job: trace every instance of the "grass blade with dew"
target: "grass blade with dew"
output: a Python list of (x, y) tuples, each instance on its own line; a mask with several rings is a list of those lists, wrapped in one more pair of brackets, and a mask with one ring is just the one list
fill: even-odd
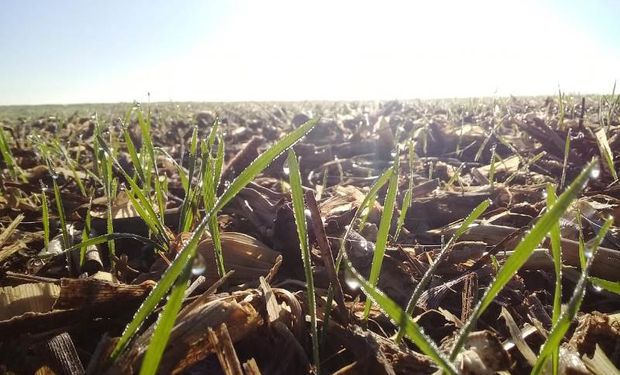
[(596, 277), (590, 277), (589, 279), (592, 284), (597, 288), (603, 289), (613, 293), (618, 294), (620, 295), (620, 282), (614, 282)]
[(193, 187), (192, 181), (196, 164), (197, 146), (197, 127), (194, 127), (190, 144), (189, 162), (188, 179), (189, 181), (185, 190), (185, 196), (182, 203), (179, 217), (178, 230), (177, 228), (178, 234), (189, 230), (191, 226), (191, 216), (189, 212), (193, 194)]
[[(98, 137), (99, 145), (104, 152), (104, 158), (108, 160), (110, 167), (113, 163), (123, 175), (130, 186), (130, 190), (128, 192), (133, 205), (134, 204), (137, 211), (139, 210), (137, 206), (140, 206), (141, 212), (144, 213), (140, 215), (146, 223), (160, 238), (164, 242), (168, 243), (169, 239), (162, 219), (156, 212), (152, 203), (144, 194), (141, 188), (137, 184), (112, 155), (110, 150), (105, 143), (102, 138)], [(132, 194), (136, 197), (132, 199)]]
[(409, 181), (408, 188), (405, 194), (397, 221), (397, 227), (394, 236), (394, 241), (398, 240), (399, 235), (404, 223), (407, 213), (407, 212), (411, 205), (413, 190), (413, 165), (415, 156), (414, 147), (414, 142), (410, 139), (407, 146), (408, 150)]
[(605, 161), (608, 170), (611, 174), (614, 180), (614, 182), (618, 180), (618, 176), (614, 165), (613, 154), (610, 147), (606, 133), (605, 129), (603, 127), (595, 133), (600, 153)]
[(421, 352), (428, 356), (447, 374), (455, 375), (459, 373), (450, 362), (429, 337), (424, 334), (422, 330), (412, 318), (395, 302), (376, 288), (368, 281), (361, 276), (345, 256), (344, 261), (345, 268), (361, 287), (363, 292), (366, 294), (369, 300), (373, 300), (390, 319), (397, 325), (402, 327), (405, 334), (411, 341), (417, 345)]
[[(556, 324), (560, 316), (561, 312), (562, 284), (562, 265), (561, 242), (561, 234), (559, 220), (552, 227), (549, 232), (550, 236), (551, 252), (554, 264), (555, 280), (555, 286), (553, 299), (552, 324)], [(547, 209), (551, 208), (557, 199), (555, 189), (552, 184), (548, 184), (546, 189), (547, 195)], [(559, 346), (554, 348), (552, 354), (552, 374), (557, 375), (559, 367)]]
[[(83, 229), (82, 231), (81, 240), (82, 243), (88, 240), (91, 230), (91, 218), (92, 198), (91, 198), (87, 207), (86, 216)], [(80, 262), (79, 264), (80, 268), (83, 266), (88, 246), (82, 244), (80, 248)]]
[(462, 171), (466, 164), (465, 163), (461, 163), (461, 164), (453, 173), (453, 174), (449, 180), (446, 184), (446, 187), (450, 188), (454, 183), (454, 182), (459, 181), (460, 175)]
[(62, 203), (62, 199), (59, 188), (57, 182), (57, 175), (53, 171), (52, 179), (54, 196), (55, 198), (57, 211), (58, 213), (61, 226), (62, 239), (63, 245), (63, 249), (67, 249), (70, 245), (69, 235), (68, 233), (65, 213), (63, 204)]
[(534, 250), (564, 213), (569, 206), (586, 184), (590, 176), (590, 173), (597, 161), (595, 160), (588, 164), (582, 172), (556, 201), (552, 207), (539, 219), (529, 233), (515, 248), (512, 255), (508, 257), (490, 286), (485, 292), (469, 318), (462, 328), (451, 352), (450, 359), (455, 359), (475, 323), (489, 306), (498, 294), (527, 260)]
[[(357, 209), (340, 242), (339, 252), (338, 253), (335, 264), (335, 270), (337, 275), (339, 272), (341, 263), (346, 250), (346, 241), (354, 226), (359, 217), (361, 216), (366, 207), (374, 201), (378, 191), (380, 189), (389, 181), (391, 176), (393, 173), (393, 168), (390, 167), (381, 175), (377, 178), (364, 198), (364, 199)], [(327, 327), (330, 315), (334, 294), (333, 288), (331, 285), (328, 289), (327, 300), (325, 306), (324, 322), (323, 326)], [(320, 341), (325, 342), (325, 331), (323, 331), (323, 336)]]
[(48, 188), (41, 181), (41, 193), (42, 215), (42, 224), (44, 232), (44, 245), (46, 249), (49, 245), (50, 237), (50, 231), (49, 210), (49, 206), (47, 198), (47, 194)]
[(490, 185), (490, 189), (493, 190), (494, 186), (495, 173), (496, 165), (496, 146), (492, 146), (492, 152), (490, 162), (490, 167), (489, 171), (488, 178)]
[[(165, 296), (186, 267), (194, 258), (197, 246), (211, 218), (233, 198), (253, 179), (276, 158), (297, 142), (315, 126), (318, 120), (314, 119), (305, 123), (281, 139), (255, 159), (252, 163), (237, 176), (215, 203), (213, 207), (204, 217), (192, 233), (189, 239), (179, 251), (177, 256), (166, 270), (157, 284), (151, 291), (135, 313), (133, 319), (126, 327), (111, 353), (110, 357), (113, 361), (125, 349), (136, 332), (142, 325), (145, 320)], [(180, 286), (184, 289), (187, 286)]]
[(565, 183), (567, 166), (568, 166), (568, 158), (570, 150), (571, 136), (571, 130), (569, 129), (566, 137), (564, 151), (564, 155), (562, 171), (559, 187), (560, 191), (564, 187)]
[(558, 128), (561, 130), (565, 129), (564, 128), (565, 108), (564, 102), (565, 96), (561, 91), (562, 90), (558, 88), (558, 105), (559, 109), (558, 120)]
[[(406, 312), (409, 316), (413, 314), (417, 301), (431, 279), (439, 265), (449, 253), (449, 251), (458, 240), (469, 228), (472, 223), (486, 211), (491, 202), (488, 200), (484, 200), (468, 215), (460, 226), (447, 243), (442, 248), (439, 254), (433, 263), (432, 263), (416, 286), (408, 302), (406, 309)], [(396, 337), (396, 343), (400, 342), (404, 333), (403, 327), (400, 327)]]
[(312, 270), (311, 254), (308, 239), (305, 209), (304, 196), (299, 167), (296, 156), (293, 150), (289, 148), (287, 161), (289, 169), (289, 182), (290, 182), (294, 216), (299, 240), (307, 288), (308, 308), (311, 321), (312, 346), (313, 360), (316, 374), (320, 373), (319, 346), (316, 313), (316, 305), (314, 285)]
[(613, 219), (608, 219), (604, 224), (587, 251), (588, 257), (586, 265), (583, 269), (572, 296), (567, 306), (566, 310), (562, 313), (557, 322), (554, 323), (550, 332), (545, 342), (540, 349), (537, 361), (532, 370), (531, 374), (536, 375), (540, 373), (544, 366), (549, 355), (558, 350), (562, 340), (579, 310), (585, 294), (589, 270), (599, 246), (613, 223)]
[(142, 183), (145, 179), (145, 175), (137, 152), (133, 141), (130, 136), (128, 127), (123, 128), (123, 134), (125, 142), (130, 158), (135, 169), (138, 177)]
[(191, 265), (187, 264), (183, 272), (176, 281), (172, 291), (162, 312), (159, 316), (156, 323), (154, 331), (142, 362), (139, 375), (151, 375), (156, 373), (164, 351), (169, 339), (169, 334), (173, 327), (185, 296), (185, 292), (191, 273)]
[(150, 131), (151, 129), (150, 118), (144, 119), (143, 111), (138, 108), (137, 113), (138, 122), (141, 132), (142, 140), (143, 142), (141, 152), (145, 158), (145, 165), (144, 169), (146, 173), (145, 184), (145, 194), (150, 193), (150, 183), (151, 175), (154, 171), (157, 178), (157, 165), (154, 153), (154, 148)]
[(0, 127), (0, 152), (5, 163), (6, 164), (10, 174), (13, 179), (17, 180), (19, 175), (22, 174), (22, 178), (24, 173), (20, 173), (19, 168), (15, 160), (8, 144), (6, 136), (4, 130), (4, 128)]
[[(202, 166), (201, 173), (203, 192), (203, 204), (206, 211), (210, 210), (215, 203), (215, 199), (218, 190), (224, 159), (224, 144), (223, 137), (217, 136), (218, 128), (218, 124), (216, 120), (214, 123), (206, 143), (203, 142), (201, 146), (202, 152)], [(209, 226), (209, 231), (213, 241), (215, 258), (219, 276), (223, 277), (226, 273), (221, 242), (219, 225), (217, 215), (213, 215), (210, 219)], [(213, 149), (216, 139), (218, 140), (215, 158), (213, 155)]]
[[(378, 281), (388, 241), (389, 232), (391, 227), (394, 208), (398, 188), (399, 166), (399, 153), (397, 148), (395, 157), (392, 176), (391, 174), (385, 199), (383, 212), (377, 234), (371, 269), (369, 277), (369, 281), (371, 285), (375, 286)], [(371, 301), (367, 300), (365, 304), (363, 319), (367, 321), (371, 308)]]
[(177, 172), (178, 172), (180, 181), (185, 192), (188, 188), (189, 180), (187, 176), (187, 172), (164, 148), (158, 147), (157, 146), (156, 150), (169, 160), (176, 168)]

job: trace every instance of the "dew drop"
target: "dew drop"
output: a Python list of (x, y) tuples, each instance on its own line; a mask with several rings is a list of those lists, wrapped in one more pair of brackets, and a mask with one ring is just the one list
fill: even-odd
[(583, 132), (579, 132), (577, 133), (573, 136), (571, 136), (571, 140), (581, 139), (585, 137), (584, 133)]
[(593, 288), (595, 292), (602, 292), (603, 289), (600, 286), (594, 285)]
[(590, 179), (596, 180), (596, 179), (600, 178), (601, 173), (601, 169), (599, 164), (597, 162), (592, 168), (590, 172)]
[(546, 189), (542, 191), (542, 198), (545, 199), (547, 198), (548, 194), (547, 195), (547, 191)]
[(283, 172), (285, 176), (289, 176), (290, 172), (290, 170), (288, 166), (288, 165), (285, 164), (283, 167)]
[(362, 248), (367, 251), (368, 249), (368, 241), (364, 238), (362, 238), (359, 242), (361, 248)]
[(191, 271), (194, 276), (202, 275), (206, 270), (206, 264), (204, 258), (200, 253), (196, 253), (196, 255), (192, 263), (192, 267)]
[(585, 250), (584, 252), (584, 256), (587, 260), (588, 259), (592, 258), (593, 254), (594, 253), (590, 250)]
[(345, 282), (350, 289), (352, 290), (356, 290), (360, 288), (360, 284), (359, 283), (351, 274), (349, 270), (346, 270), (345, 273)]

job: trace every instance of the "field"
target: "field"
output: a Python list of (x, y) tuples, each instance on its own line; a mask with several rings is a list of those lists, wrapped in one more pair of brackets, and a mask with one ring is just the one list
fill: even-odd
[(620, 95), (575, 97), (561, 93), (556, 97), (464, 99), (425, 101), (268, 103), (173, 103), (13, 107), (0, 107), (0, 168), (0, 373), (111, 374), (123, 373), (250, 374), (432, 374), (557, 373), (612, 374), (620, 367), (620, 195)]

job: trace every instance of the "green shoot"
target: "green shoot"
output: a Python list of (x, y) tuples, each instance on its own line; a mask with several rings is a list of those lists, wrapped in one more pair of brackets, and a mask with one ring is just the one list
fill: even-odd
[(19, 171), (19, 167), (16, 163), (7, 141), (6, 136), (4, 132), (4, 129), (0, 127), (0, 152), (2, 155), (4, 161), (7, 166), (12, 178), (17, 180), (19, 174), (23, 174)]
[[(390, 177), (388, 188), (384, 203), (384, 207), (377, 235), (370, 274), (369, 277), (369, 281), (372, 286), (376, 285), (378, 281), (388, 240), (389, 232), (391, 227), (394, 208), (398, 186), (399, 154), (397, 150), (393, 170), (394, 171)], [(364, 312), (364, 320), (367, 320), (371, 307), (371, 301), (370, 299), (366, 301)]]
[(63, 249), (67, 249), (70, 245), (69, 235), (67, 230), (66, 219), (64, 209), (62, 202), (62, 198), (60, 192), (57, 182), (57, 175), (53, 174), (52, 177), (54, 197), (55, 197), (57, 211), (59, 216), (61, 227), (62, 236), (63, 242)]
[[(111, 175), (111, 168), (113, 163), (117, 168), (122, 173), (126, 181), (131, 185), (128, 194), (133, 206), (148, 226), (158, 237), (161, 241), (167, 244), (169, 241), (168, 235), (162, 218), (157, 214), (151, 201), (143, 192), (137, 184), (120, 165), (111, 154), (111, 150), (107, 146), (101, 137), (96, 137), (103, 152), (102, 159), (107, 161), (108, 170), (104, 176), (104, 180), (108, 179), (105, 175)], [(104, 187), (112, 182), (110, 177), (110, 181), (104, 184)], [(112, 191), (112, 186), (108, 188)]]
[(190, 144), (189, 165), (189, 169), (188, 176), (189, 182), (185, 191), (185, 196), (182, 204), (179, 218), (178, 231), (179, 233), (184, 232), (189, 230), (191, 226), (191, 220), (190, 207), (193, 195), (192, 181), (196, 163), (197, 145), (197, 127), (194, 127)]
[[(481, 215), (486, 211), (491, 202), (488, 200), (484, 200), (468, 215), (460, 226), (447, 243), (442, 248), (439, 254), (435, 260), (426, 271), (422, 278), (418, 283), (408, 302), (406, 309), (406, 314), (411, 315), (413, 314), (417, 301), (422, 294), (428, 284), (435, 273), (436, 269), (449, 253), (453, 246), (458, 240), (469, 228), (472, 223)], [(396, 343), (400, 342), (404, 333), (403, 327), (400, 327), (396, 339)]]
[[(84, 227), (82, 231), (82, 243), (88, 240), (89, 239), (89, 235), (91, 231), (91, 212), (90, 214), (92, 203), (92, 198), (89, 203), (86, 215)], [(83, 266), (87, 249), (87, 246), (82, 245), (80, 248), (80, 267), (82, 267)]]
[(549, 355), (559, 348), (561, 342), (569, 328), (571, 323), (579, 310), (585, 294), (589, 269), (592, 263), (599, 245), (610, 228), (613, 222), (612, 220), (607, 220), (600, 230), (587, 253), (587, 261), (586, 266), (582, 270), (581, 276), (578, 281), (572, 296), (565, 311), (554, 324), (545, 342), (541, 348), (536, 363), (533, 368), (531, 374), (536, 375), (540, 373), (544, 366)]
[(349, 261), (345, 257), (345, 268), (349, 273), (360, 285), (363, 291), (370, 300), (374, 301), (391, 320), (402, 327), (405, 334), (411, 341), (415, 343), (422, 352), (428, 356), (447, 374), (456, 375), (458, 372), (451, 363), (449, 359), (441, 352), (430, 338), (426, 336), (416, 322), (391, 299), (376, 288), (368, 281), (361, 276)]
[(181, 308), (187, 286), (191, 273), (191, 264), (187, 264), (183, 272), (177, 280), (165, 306), (156, 323), (154, 332), (144, 357), (139, 374), (142, 375), (151, 375), (156, 373), (164, 351), (168, 341), (170, 332), (174, 325), (177, 315)]
[[(562, 274), (561, 235), (559, 221), (554, 224), (550, 230), (551, 250), (554, 264), (555, 278), (555, 286), (553, 302), (552, 323), (556, 325), (561, 313), (561, 306), (562, 286), (561, 282)], [(551, 184), (547, 184), (547, 209), (551, 209), (557, 198), (555, 189)], [(554, 375), (558, 374), (559, 364), (559, 346), (554, 349), (552, 355), (552, 369)]]
[[(344, 235), (340, 243), (339, 252), (335, 264), (335, 268), (337, 275), (339, 272), (341, 263), (345, 254), (346, 250), (345, 248), (347, 239), (353, 229), (354, 225), (365, 209), (368, 206), (375, 201), (378, 190), (382, 188), (390, 179), (390, 178), (393, 173), (393, 168), (388, 168), (373, 184), (360, 205), (355, 212), (354, 216)], [(329, 286), (327, 300), (325, 309), (324, 326), (327, 326), (330, 314), (334, 293), (332, 285)], [(325, 341), (323, 337), (321, 341)]]
[(495, 171), (496, 165), (496, 148), (494, 147), (493, 146), (492, 151), (488, 179), (490, 183), (490, 189), (493, 190), (494, 186)]
[[(218, 123), (215, 122), (206, 143), (202, 142), (201, 146), (202, 158), (202, 167), (201, 171), (203, 192), (202, 190), (203, 204), (206, 211), (210, 210), (214, 206), (224, 160), (224, 143), (222, 138), (217, 136), (218, 127)], [(226, 273), (220, 236), (219, 227), (216, 214), (210, 219), (209, 228), (213, 241), (215, 257), (218, 270), (218, 274), (222, 277)], [(211, 153), (216, 139), (218, 140), (215, 158)]]
[(620, 295), (620, 282), (614, 282), (599, 278), (595, 277), (590, 277), (589, 279), (592, 284), (597, 288), (603, 289), (613, 293), (618, 294)]
[(312, 348), (314, 365), (316, 373), (320, 373), (319, 346), (316, 313), (316, 306), (314, 284), (312, 270), (311, 254), (308, 240), (304, 198), (300, 172), (298, 163), (294, 151), (290, 148), (287, 161), (290, 172), (290, 178), (291, 194), (294, 214), (300, 245), (305, 274), (307, 288), (308, 308), (311, 320)]
[(397, 227), (394, 235), (394, 239), (398, 240), (399, 235), (404, 223), (408, 210), (411, 205), (413, 189), (413, 172), (415, 155), (414, 148), (414, 142), (410, 139), (408, 143), (408, 156), (409, 178), (409, 184), (403, 200), (399, 216), (397, 222)]
[(618, 180), (618, 176), (614, 166), (613, 155), (608, 140), (605, 129), (603, 128), (596, 132), (596, 136), (597, 142), (601, 155), (605, 161), (607, 168), (611, 174), (614, 180), (614, 182)]
[(561, 189), (564, 187), (566, 175), (566, 171), (568, 163), (568, 159), (570, 148), (571, 135), (570, 130), (567, 133), (565, 144), (564, 152), (564, 156), (562, 172), (559, 187)]
[(578, 177), (573, 182), (568, 188), (557, 200), (551, 208), (539, 219), (530, 232), (517, 246), (511, 256), (507, 258), (491, 285), (485, 292), (480, 301), (472, 313), (469, 320), (464, 324), (451, 352), (450, 359), (454, 360), (459, 352), (473, 326), (503, 288), (512, 278), (517, 271), (522, 267), (534, 250), (550, 230), (555, 223), (559, 220), (570, 204), (577, 196), (587, 182), (591, 171), (597, 161), (590, 162)]
[(561, 131), (564, 127), (565, 110), (564, 101), (565, 95), (562, 93), (560, 89), (558, 89), (559, 98), (558, 100), (559, 114), (558, 123), (558, 127)]
[(50, 237), (50, 233), (49, 210), (49, 205), (47, 199), (47, 192), (48, 188), (41, 182), (41, 186), (42, 194), (41, 192), (42, 208), (42, 222), (44, 233), (44, 245), (46, 249), (49, 245)]
[[(125, 349), (136, 332), (142, 325), (144, 321), (166, 295), (173, 285), (184, 292), (187, 285), (183, 283), (174, 284), (194, 258), (197, 246), (205, 231), (212, 217), (232, 199), (243, 188), (280, 154), (288, 149), (313, 128), (318, 123), (316, 119), (307, 122), (290, 133), (264, 152), (237, 176), (218, 199), (211, 210), (207, 213), (192, 233), (189, 239), (179, 251), (177, 256), (164, 273), (162, 277), (143, 302), (136, 312), (132, 320), (125, 329), (110, 355), (112, 360), (116, 359)], [(158, 333), (164, 336), (169, 336), (169, 330), (163, 330)]]

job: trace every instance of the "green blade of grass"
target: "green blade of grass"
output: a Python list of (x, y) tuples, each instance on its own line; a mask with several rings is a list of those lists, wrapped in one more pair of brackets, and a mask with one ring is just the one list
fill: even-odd
[(555, 223), (559, 220), (570, 204), (577, 196), (587, 182), (591, 171), (597, 160), (590, 162), (578, 177), (573, 182), (565, 192), (560, 196), (552, 207), (539, 219), (530, 232), (517, 246), (514, 250), (513, 254), (507, 259), (490, 286), (485, 292), (469, 319), (462, 328), (451, 352), (450, 359), (454, 360), (461, 348), (474, 324), (503, 288), (527, 260), (534, 250), (543, 239)]
[(402, 326), (405, 334), (410, 340), (416, 344), (421, 351), (432, 359), (445, 373), (455, 375), (459, 373), (450, 362), (434, 343), (431, 338), (427, 337), (415, 321), (392, 300), (376, 288), (368, 281), (361, 276), (345, 256), (344, 263), (347, 270), (350, 274), (359, 284), (363, 291), (369, 299), (373, 300), (390, 319), (397, 325)]
[[(448, 254), (449, 251), (459, 238), (468, 230), (470, 226), (478, 217), (484, 213), (491, 203), (489, 200), (484, 200), (468, 215), (460, 226), (450, 239), (447, 244), (445, 244), (437, 257), (427, 270), (420, 281), (418, 283), (413, 293), (408, 302), (406, 309), (406, 312), (409, 316), (413, 314), (417, 301), (431, 279), (439, 265)], [(404, 333), (404, 328), (400, 326), (396, 339), (397, 344), (401, 340)]]
[(179, 216), (178, 231), (179, 233), (187, 231), (190, 229), (191, 223), (189, 212), (191, 201), (193, 196), (193, 192), (192, 181), (195, 167), (196, 163), (197, 145), (197, 127), (194, 127), (193, 131), (190, 145), (189, 164), (188, 177), (189, 181), (181, 207), (181, 211)]
[(138, 210), (137, 206), (141, 207), (144, 216), (140, 215), (150, 227), (157, 228), (156, 232), (163, 240), (168, 241), (167, 233), (164, 228), (165, 226), (160, 216), (156, 214), (153, 204), (145, 195), (142, 190), (137, 184), (112, 155), (110, 150), (105, 143), (102, 138), (98, 137), (99, 145), (104, 152), (104, 159), (109, 159), (108, 161), (111, 166), (112, 162), (123, 175), (130, 186), (130, 196), (133, 194), (137, 199), (131, 201), (136, 204), (135, 208)]
[(8, 168), (12, 178), (17, 179), (18, 177), (18, 167), (16, 163), (7, 141), (6, 136), (4, 132), (4, 129), (0, 127), (0, 152), (2, 155), (4, 161)]
[(139, 179), (144, 183), (145, 177), (144, 172), (138, 155), (134, 144), (129, 134), (128, 128), (125, 128), (123, 132), (125, 142), (130, 158), (135, 169)]
[[(92, 197), (87, 208), (85, 221), (83, 230), (82, 231), (82, 242), (87, 241), (89, 237), (91, 230), (91, 217)], [(87, 250), (87, 246), (83, 245), (80, 248), (80, 268), (83, 266)]]
[(408, 211), (411, 205), (413, 189), (413, 166), (415, 154), (414, 151), (414, 145), (412, 140), (409, 140), (408, 145), (408, 157), (409, 177), (409, 181), (408, 188), (403, 199), (403, 200), (399, 216), (397, 220), (397, 227), (394, 236), (394, 240), (397, 241), (401, 230), (404, 224), (405, 219)]
[(559, 186), (560, 190), (564, 187), (566, 176), (566, 171), (568, 164), (568, 160), (570, 149), (571, 138), (571, 134), (570, 129), (569, 130), (566, 137), (564, 151), (564, 155), (562, 172)]
[(134, 315), (133, 319), (126, 327), (122, 335), (117, 342), (110, 356), (112, 360), (116, 359), (120, 353), (124, 351), (133, 336), (153, 310), (165, 296), (186, 266), (193, 260), (198, 242), (202, 237), (211, 217), (229, 202), (245, 186), (277, 157), (297, 142), (315, 126), (319, 119), (314, 119), (307, 122), (287, 135), (255, 159), (228, 187), (211, 210), (204, 217), (193, 232), (189, 239), (180, 250), (176, 258), (164, 273), (158, 283), (151, 291)]
[(596, 287), (603, 289), (616, 294), (620, 294), (620, 282), (614, 282), (596, 277), (590, 277), (589, 279), (592, 284)]
[[(558, 221), (550, 228), (551, 251), (554, 264), (555, 278), (555, 287), (553, 301), (552, 324), (556, 324), (561, 314), (561, 306), (562, 286), (561, 282), (562, 274), (561, 236), (559, 221)], [(549, 183), (546, 190), (547, 192), (547, 209), (551, 209), (557, 198), (555, 188)], [(559, 346), (552, 351), (552, 374), (557, 375), (559, 367)]]
[(52, 180), (53, 186), (53, 190), (55, 198), (57, 210), (59, 216), (61, 227), (62, 236), (63, 242), (63, 249), (67, 249), (70, 245), (69, 236), (67, 229), (66, 223), (66, 219), (59, 188), (57, 182), (57, 177), (54, 173)]
[(299, 166), (294, 152), (291, 148), (288, 153), (288, 158), (287, 160), (290, 173), (290, 182), (294, 216), (300, 245), (302, 259), (304, 267), (307, 289), (308, 308), (310, 316), (311, 322), (312, 345), (313, 359), (316, 374), (320, 373), (319, 346), (316, 313), (316, 306), (310, 249), (308, 241), (306, 216), (305, 211), (304, 195), (303, 191)]
[[(393, 214), (398, 186), (398, 152), (396, 152), (395, 163), (393, 167), (393, 172), (390, 178), (388, 188), (385, 199), (383, 212), (377, 234), (377, 236), (369, 278), (370, 284), (374, 286), (377, 284), (379, 277), (388, 240), (389, 232), (391, 227)], [(367, 300), (365, 305), (363, 317), (366, 321), (369, 315), (371, 307), (371, 301)]]
[(42, 216), (42, 222), (44, 233), (44, 245), (46, 249), (49, 245), (50, 235), (49, 209), (49, 205), (47, 199), (47, 192), (48, 188), (41, 182), (41, 186)]
[(191, 264), (187, 264), (183, 272), (176, 281), (172, 291), (162, 312), (159, 316), (150, 342), (141, 365), (139, 375), (151, 375), (156, 373), (164, 351), (169, 339), (169, 335), (174, 325), (177, 315), (181, 308), (187, 286), (191, 273)]
[(589, 250), (588, 261), (583, 269), (580, 277), (565, 311), (561, 315), (558, 320), (553, 326), (545, 342), (541, 348), (536, 363), (533, 367), (531, 374), (536, 375), (540, 373), (544, 366), (549, 355), (559, 348), (561, 342), (578, 312), (584, 297), (587, 283), (588, 273), (599, 245), (613, 223), (613, 219), (608, 219), (602, 227)]
[(613, 177), (614, 181), (618, 180), (618, 176), (614, 166), (613, 155), (608, 140), (605, 129), (601, 129), (595, 133), (600, 152), (604, 159), (606, 163), (607, 168)]
[[(341, 240), (338, 254), (336, 259), (335, 266), (336, 274), (339, 273), (341, 263), (346, 250), (345, 248), (348, 237), (353, 229), (355, 223), (361, 215), (365, 208), (372, 202), (373, 202), (379, 189), (381, 189), (389, 180), (393, 172), (393, 168), (388, 168), (384, 173), (377, 178), (364, 198), (364, 199), (357, 209)], [(334, 293), (332, 285), (328, 289), (328, 293), (324, 317), (324, 326), (327, 326), (329, 319)], [(320, 341), (324, 342), (325, 338), (325, 331), (323, 331), (323, 336)]]

